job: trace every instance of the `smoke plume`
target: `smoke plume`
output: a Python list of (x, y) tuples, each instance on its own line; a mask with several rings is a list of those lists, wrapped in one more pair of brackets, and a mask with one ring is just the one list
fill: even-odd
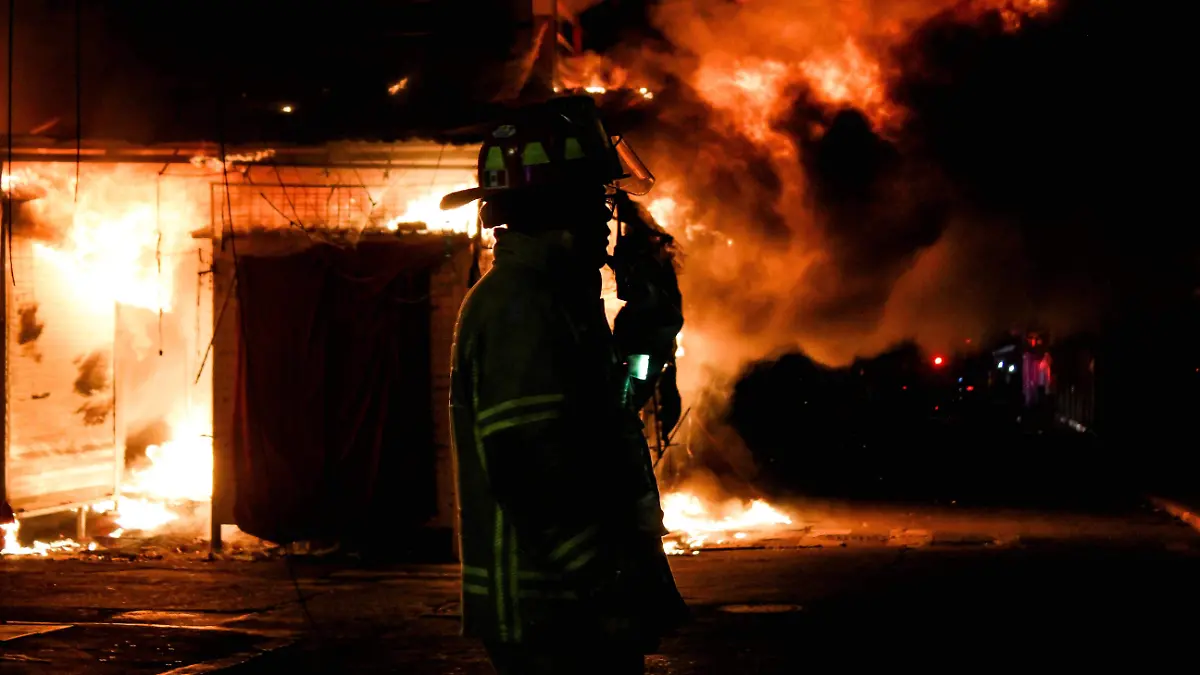
[(1150, 35), (1149, 10), (1119, 4), (1063, 0), (839, 2), (671, 0), (650, 7), (649, 22), (662, 38), (618, 45), (606, 55), (656, 90), (654, 122), (629, 134), (661, 179), (648, 207), (683, 242), (686, 353), (694, 362), (729, 374), (749, 360), (796, 348), (827, 364), (840, 365), (911, 338), (928, 350), (954, 350), (993, 331), (1035, 326), (1061, 333), (1086, 329), (1126, 307), (1189, 289), (1196, 239), (1188, 233), (1172, 247), (1130, 232), (1134, 223), (1153, 221), (1163, 199), (1146, 200), (1151, 161), (1126, 134), (1144, 115), (1141, 101), (1120, 88), (1117, 73), (1147, 68), (1152, 58), (1127, 47)]

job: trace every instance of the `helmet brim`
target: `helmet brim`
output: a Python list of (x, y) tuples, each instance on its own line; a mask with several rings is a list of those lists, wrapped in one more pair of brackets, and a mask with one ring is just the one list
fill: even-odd
[(504, 191), (504, 188), (491, 188), (476, 187), (454, 192), (445, 195), (440, 202), (440, 209), (444, 211), (453, 210), (460, 208), (471, 202), (484, 198), (492, 194)]
[(525, 186), (513, 188), (507, 187), (497, 187), (493, 188), (475, 187), (446, 194), (440, 201), (440, 209), (445, 211), (460, 208), (473, 201), (481, 199), (485, 201), (492, 197), (507, 194), (540, 194), (548, 190), (562, 190), (582, 186), (595, 186), (599, 188), (604, 186), (603, 182), (595, 180), (568, 179), (535, 186)]

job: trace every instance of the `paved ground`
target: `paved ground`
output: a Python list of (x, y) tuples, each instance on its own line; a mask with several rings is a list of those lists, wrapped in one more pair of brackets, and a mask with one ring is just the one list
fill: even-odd
[[(1059, 515), (886, 513), (862, 509), (825, 514), (826, 525), (780, 538), (777, 548), (706, 552), (672, 559), (677, 577), (697, 619), (648, 661), (650, 673), (790, 673), (812, 667), (905, 667), (962, 672), (1005, 666), (1026, 668), (1134, 665), (1144, 671), (1183, 657), (1194, 642), (1195, 613), (1200, 604), (1200, 535), (1167, 514), (1145, 510), (1105, 519)], [(169, 557), (153, 562), (4, 559), (0, 564), (0, 662), (2, 673), (250, 673), (297, 672), (490, 674), (479, 647), (457, 636), (457, 581), (454, 566), (401, 566), (371, 570), (297, 563), (288, 568), (283, 562), (211, 562)]]

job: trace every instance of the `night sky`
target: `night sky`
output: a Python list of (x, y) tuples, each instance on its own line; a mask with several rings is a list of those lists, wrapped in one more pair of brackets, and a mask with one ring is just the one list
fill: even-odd
[[(439, 2), (364, 1), (337, 5), (278, 2), (185, 1), (164, 3), (82, 1), (78, 23), (82, 68), (77, 69), (77, 5), (75, 1), (25, 0), (17, 1), (14, 28), (13, 128), (15, 137), (41, 127), (40, 135), (75, 138), (76, 86), (80, 84), (84, 137), (145, 143), (216, 139), (223, 127), (230, 140), (384, 139), (472, 120), (472, 106), (494, 87), (496, 64), (506, 58), (511, 40), (510, 17), (484, 3), (451, 0)], [(407, 76), (410, 85), (402, 95), (388, 96), (387, 87)], [(296, 110), (288, 117), (277, 112), (287, 102)], [(8, 12), (0, 7), (0, 20), (7, 30)]]

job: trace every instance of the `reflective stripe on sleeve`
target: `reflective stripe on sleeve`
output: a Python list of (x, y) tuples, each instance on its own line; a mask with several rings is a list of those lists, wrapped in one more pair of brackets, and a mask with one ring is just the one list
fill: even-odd
[(462, 573), (464, 577), (471, 577), (483, 579), (488, 579), (490, 576), (488, 569), (473, 566), (463, 565), (462, 568)]
[(561, 417), (559, 406), (566, 398), (561, 394), (546, 394), (512, 399), (478, 411), (476, 419), (477, 438), (481, 440), (492, 434), (503, 430)]
[(564, 565), (566, 571), (575, 571), (596, 555), (597, 551), (591, 543), (598, 533), (599, 526), (591, 526), (581, 531), (555, 548), (549, 555), (550, 560)]
[(548, 394), (535, 396), (523, 397), (503, 402), (483, 410), (479, 410), (477, 414), (477, 423), (481, 425), (487, 420), (498, 415), (512, 411), (520, 412), (528, 408), (559, 403), (565, 400), (565, 396), (561, 394)]
[(575, 558), (565, 565), (565, 569), (569, 572), (574, 572), (581, 568), (593, 559), (598, 553), (598, 548), (591, 548), (578, 553)]
[(484, 425), (479, 428), (478, 434), (481, 439), (485, 438), (497, 432), (507, 429), (543, 421), (555, 419), (561, 417), (560, 411), (552, 410), (544, 411), (498, 421), (490, 424)]

